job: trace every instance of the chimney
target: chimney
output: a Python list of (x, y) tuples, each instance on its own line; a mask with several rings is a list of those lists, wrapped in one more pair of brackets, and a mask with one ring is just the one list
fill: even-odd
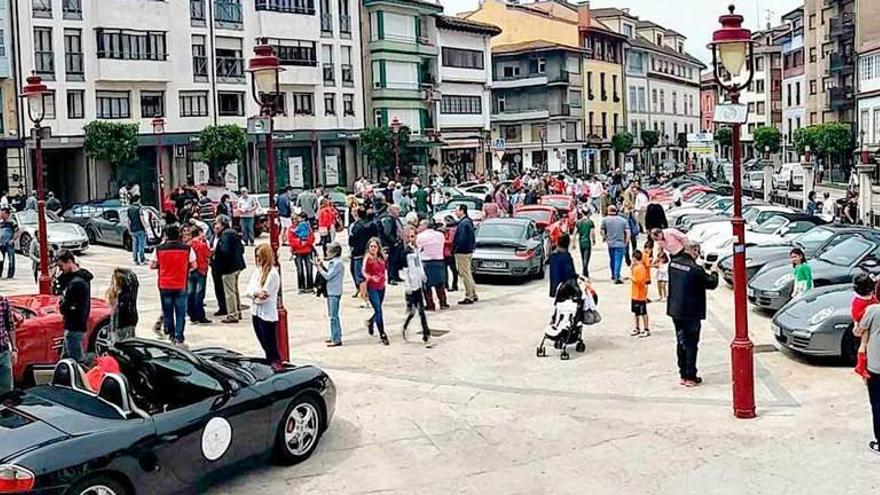
[(626, 7), (621, 9), (625, 14), (629, 15), (630, 11), (630, 8)]
[(577, 4), (578, 24), (580, 28), (585, 28), (590, 26), (590, 5), (589, 1), (582, 1)]

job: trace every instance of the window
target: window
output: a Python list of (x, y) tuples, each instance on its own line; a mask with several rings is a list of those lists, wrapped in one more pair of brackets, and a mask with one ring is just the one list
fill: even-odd
[(662, 89), (660, 89), (659, 94), (660, 109), (660, 113), (665, 113), (665, 91)]
[(82, 80), (84, 72), (83, 67), (83, 58), (81, 36), (81, 31), (77, 29), (64, 29), (64, 35), (65, 57), (65, 73), (68, 79), (77, 80)]
[(652, 111), (656, 112), (657, 111), (658, 103), (658, 96), (657, 89), (652, 89)]
[(294, 115), (314, 115), (313, 94), (311, 93), (293, 93), (294, 109)]
[(877, 144), (880, 140), (880, 109), (873, 109), (873, 119), (872, 140), (872, 144)]
[(222, 116), (244, 116), (244, 92), (217, 92), (217, 98), (218, 104), (217, 115)]
[(323, 37), (332, 36), (333, 30), (333, 17), (332, 13), (331, 0), (320, 0), (321, 10), (320, 18), (321, 34)]
[(182, 91), (179, 95), (180, 117), (201, 117), (208, 116), (208, 93), (205, 91)]
[(630, 86), (628, 93), (628, 103), (633, 112), (634, 111), (638, 110), (637, 103), (637, 90), (635, 86)]
[(571, 108), (581, 108), (583, 99), (582, 92), (581, 90), (571, 89), (568, 94), (568, 102)]
[(512, 66), (508, 65), (502, 67), (502, 71), (503, 79), (510, 79), (519, 78), (520, 70), (519, 66)]
[(763, 115), (765, 114), (766, 106), (765, 102), (757, 102), (756, 109), (758, 115)]
[(755, 69), (756, 71), (760, 71), (764, 70), (764, 58), (762, 57), (755, 57)]
[(506, 98), (504, 94), (498, 93), (495, 96), (495, 113), (504, 113), (506, 110)]
[(672, 112), (673, 114), (677, 114), (678, 107), (677, 103), (678, 99), (678, 95), (674, 90), (672, 93)]
[(206, 17), (205, 14), (205, 0), (190, 0), (190, 13), (191, 23), (197, 25), (204, 25)]
[(214, 0), (214, 17), (216, 25), (226, 26), (234, 28), (241, 28), (243, 21), (241, 0)]
[(162, 91), (141, 91), (141, 118), (149, 118), (164, 117), (165, 103), (165, 93)]
[(521, 125), (501, 125), (500, 128), (501, 137), (505, 139), (505, 141), (510, 142), (521, 142), (522, 136), (521, 129)]
[(80, 119), (84, 118), (84, 90), (67, 90), (67, 119)]
[(244, 79), (244, 63), (242, 51), (243, 40), (239, 38), (235, 38), (217, 37), (215, 43), (215, 52), (216, 74), (219, 80), (227, 80), (238, 81)]
[(335, 94), (329, 93), (324, 95), (325, 115), (331, 116), (336, 115)]
[(265, 39), (267, 43), (274, 47), (275, 52), (279, 59), (281, 65), (288, 66), (317, 66), (316, 44), (314, 41), (290, 39)]
[(46, 18), (52, 18), (52, 0), (32, 0), (32, 7), (33, 17)]
[(82, 20), (82, 11), (81, 0), (62, 0), (62, 13), (64, 19), (73, 20)]
[(747, 108), (749, 113), (754, 113), (755, 111), (755, 102), (749, 102)]
[(590, 71), (588, 71), (587, 74), (587, 85), (588, 97), (589, 101), (594, 99), (593, 86), (593, 80), (592, 75), (594, 74)]
[(335, 69), (333, 61), (333, 53), (331, 45), (322, 45), (322, 63), (323, 61), (322, 69), (324, 86), (335, 86)]
[(809, 85), (810, 83), (810, 94), (812, 95), (816, 95), (817, 93), (817, 81), (815, 80), (810, 80)]
[(544, 74), (546, 67), (546, 59), (542, 57), (538, 58), (534, 58), (530, 59), (529, 64), (529, 74)]
[[(6, 57), (5, 36), (4, 31), (1, 27), (0, 30), (0, 57)], [(0, 129), (0, 132), (2, 132), (2, 129)]]
[(813, 31), (816, 27), (816, 16), (815, 14), (811, 14), (808, 18), (808, 29)]
[(755, 83), (755, 91), (758, 93), (764, 93), (765, 89), (765, 81), (763, 80), (756, 80)]
[(96, 28), (97, 57), (108, 59), (141, 60), (166, 60), (167, 56), (166, 47), (166, 36), (164, 32), (140, 31)]
[(354, 94), (343, 94), (343, 114), (346, 116), (355, 116), (354, 107)]
[(315, 15), (314, 0), (256, 0), (256, 10), (262, 10), (289, 13)]
[(341, 46), (341, 71), (342, 85), (344, 86), (353, 87), (353, 76), (352, 53), (352, 47), (348, 46)]
[(633, 25), (624, 23), (623, 26), (623, 33), (626, 37), (631, 39), (634, 37), (633, 34)]
[(618, 91), (618, 79), (617, 75), (612, 75), (612, 80), (613, 100), (616, 102), (620, 101), (620, 99)]
[(442, 63), (444, 67), (460, 68), (467, 69), (484, 69), (484, 59), (482, 51), (443, 47), (442, 50)]
[(43, 94), (43, 104), (44, 114), (43, 118), (49, 120), (54, 120), (56, 117), (55, 94), (55, 90), (49, 90), (48, 92)]
[(339, 0), (338, 5), (339, 13), (340, 33), (343, 38), (351, 38), (351, 18), (349, 8), (349, 0)]
[(565, 141), (577, 141), (578, 129), (578, 122), (568, 122), (565, 124)]
[(640, 112), (647, 112), (646, 105), (646, 88), (642, 87), (638, 87), (638, 103), (637, 107)]
[(602, 136), (603, 140), (608, 138), (607, 119), (607, 112), (603, 112), (601, 113), (602, 127)]
[(600, 82), (600, 92), (601, 100), (603, 101), (607, 101), (606, 80), (606, 75), (604, 72), (599, 74)]
[(128, 91), (98, 91), (96, 94), (96, 117), (102, 119), (121, 119), (130, 118), (130, 103)]
[(195, 80), (207, 80), (208, 76), (208, 59), (206, 54), (205, 37), (204, 35), (193, 35), (192, 38), (193, 75)]
[(811, 63), (815, 63), (817, 61), (816, 48), (812, 47), (809, 52), (809, 60)]
[(479, 96), (469, 96), (443, 95), (440, 104), (440, 112), (443, 114), (482, 114), (482, 98)]
[(36, 73), (48, 79), (54, 79), (54, 55), (52, 47), (52, 28), (36, 27), (34, 30), (35, 69)]

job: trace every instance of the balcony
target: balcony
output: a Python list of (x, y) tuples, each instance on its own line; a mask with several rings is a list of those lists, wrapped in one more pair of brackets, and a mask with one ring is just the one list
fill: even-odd
[(209, 73), (208, 72), (208, 58), (205, 56), (193, 56), (193, 75), (194, 81), (204, 82), (208, 80)]
[(340, 34), (344, 37), (351, 38), (351, 16), (343, 14), (339, 16), (340, 24)]
[(216, 75), (220, 83), (221, 82), (242, 82), (244, 79), (244, 59), (235, 57), (218, 56), (216, 59)]
[(32, 14), (34, 18), (52, 18), (52, 4), (51, 0), (33, 0), (32, 5)]
[(548, 84), (570, 84), (570, 73), (563, 71), (562, 72), (548, 76)]
[(350, 64), (342, 64), (341, 66), (342, 86), (353, 87), (353, 66)]
[(168, 82), (172, 80), (172, 68), (170, 62), (166, 60), (157, 60), (146, 63), (140, 60), (134, 60), (110, 58), (97, 58), (97, 67), (94, 80), (101, 82), (135, 82), (139, 81), (150, 82)]
[(549, 110), (545, 108), (546, 109), (506, 109), (500, 112), (493, 111), (492, 116), (491, 114), (492, 121), (505, 122), (515, 122), (527, 120), (545, 119), (549, 118), (550, 114)]
[(843, 87), (838, 87), (830, 88), (826, 93), (826, 102), (834, 111), (844, 108), (854, 106), (854, 92), (852, 86), (845, 86)]
[(572, 107), (566, 103), (555, 105), (549, 109), (549, 117), (567, 117), (572, 116)]
[(830, 55), (830, 58), (827, 72), (828, 74), (845, 73), (852, 73), (855, 69), (854, 57), (850, 54), (842, 54), (838, 52), (835, 52)]
[(308, 15), (312, 15), (316, 14), (313, 0), (255, 0), (255, 9), (258, 11), (270, 11), (284, 13), (288, 13)]
[(533, 86), (546, 86), (549, 81), (547, 76), (543, 74), (528, 74), (530, 75), (521, 76), (507, 77), (499, 76), (493, 81), (492, 86), (493, 89), (502, 89), (517, 88)]
[(323, 80), (325, 86), (335, 86), (335, 75), (334, 64), (330, 63), (325, 63), (322, 67)]
[(62, 10), (63, 18), (67, 20), (82, 20), (82, 9), (81, 0), (62, 0)]
[(205, 0), (190, 0), (190, 15), (192, 24), (198, 26), (204, 26), (206, 21), (205, 8)]
[(218, 27), (238, 30), (243, 29), (243, 25), (242, 6), (239, 0), (214, 0), (214, 15), (215, 23)]
[(321, 14), (320, 18), (321, 20), (321, 31), (322, 35), (327, 34), (332, 36), (333, 30), (333, 18), (332, 14)]
[(849, 38), (854, 36), (855, 30), (854, 17), (852, 12), (845, 12), (835, 17), (830, 19), (828, 35), (830, 39), (834, 37), (843, 38)]

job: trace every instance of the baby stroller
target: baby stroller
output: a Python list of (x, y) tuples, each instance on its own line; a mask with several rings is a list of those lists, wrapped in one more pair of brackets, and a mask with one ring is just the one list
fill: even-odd
[(560, 360), (568, 360), (570, 356), (567, 351), (567, 346), (576, 344), (575, 350), (580, 353), (584, 352), (586, 347), (582, 337), (586, 301), (576, 279), (572, 279), (560, 284), (557, 290), (554, 305), (554, 312), (549, 325), (544, 330), (544, 335), (536, 351), (537, 357), (546, 357), (547, 355), (544, 343), (548, 339), (554, 342), (554, 347), (561, 350)]

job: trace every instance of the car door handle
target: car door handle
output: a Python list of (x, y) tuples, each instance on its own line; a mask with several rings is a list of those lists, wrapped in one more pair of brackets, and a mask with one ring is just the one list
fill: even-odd
[(166, 435), (160, 436), (160, 440), (164, 442), (172, 442), (177, 441), (180, 437), (179, 435), (173, 434), (168, 434), (170, 435)]

